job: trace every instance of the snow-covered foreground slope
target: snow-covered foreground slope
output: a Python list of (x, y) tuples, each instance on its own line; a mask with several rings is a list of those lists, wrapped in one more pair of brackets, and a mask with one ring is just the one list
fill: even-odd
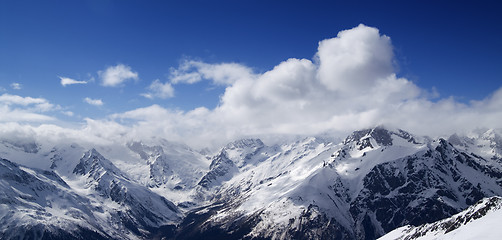
[(401, 226), (429, 223), (454, 215), (485, 197), (502, 196), (502, 183), (501, 138), (494, 130), (463, 136), (453, 135), (447, 140), (416, 136), (401, 130), (379, 127), (354, 132), (339, 144), (322, 138), (310, 137), (270, 146), (257, 139), (243, 139), (228, 144), (213, 154), (201, 153), (185, 145), (159, 139), (147, 141), (134, 141), (113, 145), (98, 145), (86, 149), (90, 143), (41, 143), (30, 140), (0, 140), (0, 157), (11, 160), (2, 160), (0, 183), (3, 193), (0, 200), (0, 221), (6, 224), (0, 231), (0, 236), (7, 238), (18, 236), (50, 236), (55, 238), (128, 239), (165, 237), (179, 239), (226, 239), (230, 238), (283, 239), (375, 239)]
[(502, 228), (499, 227), (502, 220), (502, 198), (498, 197), (493, 197), (484, 199), (465, 210), (449, 218), (432, 223), (421, 225), (416, 227), (410, 226), (401, 227), (378, 239), (383, 240), (409, 240), (414, 239), (419, 240), (438, 239), (436, 240), (449, 239), (455, 239), (460, 240), (475, 239), (494, 240), (499, 239), (502, 235)]

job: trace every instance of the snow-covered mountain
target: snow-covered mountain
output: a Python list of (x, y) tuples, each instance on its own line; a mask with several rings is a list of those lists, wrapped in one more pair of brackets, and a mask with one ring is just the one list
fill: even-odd
[(84, 195), (103, 206), (113, 206), (109, 209), (104, 210), (110, 216), (105, 216), (120, 228), (118, 230), (129, 233), (130, 231), (137, 235), (141, 236), (151, 228), (156, 228), (166, 225), (172, 225), (179, 221), (181, 217), (180, 211), (173, 203), (161, 196), (153, 192), (148, 188), (130, 180), (127, 175), (120, 170), (93, 148), (83, 155), (73, 172), (77, 176), (73, 183), (74, 188), (77, 187), (82, 190), (93, 190), (90, 194)]
[[(101, 206), (94, 204), (90, 200), (75, 193), (67, 183), (55, 173), (50, 171), (36, 170), (24, 167), (4, 159), (0, 159), (0, 224), (0, 239), (32, 239), (49, 238), (104, 239), (111, 238), (112, 234), (117, 232), (109, 232), (102, 225), (107, 223), (96, 215), (104, 212)], [(117, 236), (122, 236), (119, 232)]]
[(127, 150), (130, 150), (133, 156), (139, 158), (131, 163), (123, 163), (124, 168), (133, 177), (135, 181), (150, 188), (153, 191), (168, 198), (180, 207), (182, 211), (188, 210), (196, 205), (200, 198), (203, 198), (197, 189), (198, 184), (201, 179), (208, 171), (210, 163), (209, 156), (204, 155), (199, 152), (192, 149), (188, 146), (183, 144), (170, 142), (162, 139), (156, 143), (131, 142), (127, 143)]
[(0, 160), (1, 211), (1, 220), (3, 228), (0, 234), (2, 239), (21, 238), (87, 238), (98, 239), (147, 237), (153, 229), (176, 223), (181, 219), (181, 214), (175, 205), (163, 197), (136, 183), (130, 181), (127, 176), (94, 149), (84, 154), (73, 171), (75, 175), (72, 179), (64, 180), (53, 171), (40, 170), (24, 167), (4, 159)]
[[(182, 223), (179, 238), (196, 238), (211, 234), (218, 237), (255, 238), (305, 238), (374, 239), (400, 226), (411, 224), (416, 225), (438, 220), (459, 212), (483, 197), (501, 195), (500, 171), (487, 164), (488, 160), (476, 154), (458, 150), (446, 140), (418, 137), (401, 130), (390, 130), (379, 127), (355, 132), (339, 144), (316, 138), (308, 138), (284, 145), (260, 148), (259, 154), (247, 155), (247, 161), (254, 163), (249, 165), (239, 164), (243, 159), (242, 155), (233, 159), (228, 154), (222, 154), (214, 163), (225, 162), (231, 178), (223, 182), (215, 193), (212, 204), (190, 214), (189, 221)], [(225, 177), (225, 171), (220, 171), (220, 177)]]
[(491, 197), (482, 200), (465, 210), (449, 218), (435, 222), (414, 227), (409, 225), (396, 229), (380, 238), (378, 240), (409, 240), (414, 239), (418, 240), (435, 239), (456, 239), (460, 240), (469, 239), (480, 239), (491, 240), (499, 239), (502, 234), (502, 229), (499, 227), (502, 220), (502, 198), (498, 197)]
[(101, 145), (85, 149), (89, 144), (67, 143), (54, 145), (23, 140), (10, 141), (6, 139), (0, 141), (0, 157), (4, 158), (0, 186), (5, 194), (0, 199), (0, 221), (9, 224), (0, 231), (6, 238), (18, 236), (84, 237), (114, 239), (158, 238), (163, 237), (179, 239), (217, 238), (296, 239), (375, 239), (399, 227), (434, 222), (456, 214), (485, 197), (502, 196), (502, 139), (496, 130), (479, 131), (471, 134), (435, 139), (413, 135), (402, 130), (377, 127), (354, 132), (339, 143), (317, 137), (309, 137), (281, 144), (267, 145), (259, 139), (243, 139), (228, 144), (213, 154), (196, 151), (185, 145), (160, 139), (153, 141), (131, 141), (121, 145)]

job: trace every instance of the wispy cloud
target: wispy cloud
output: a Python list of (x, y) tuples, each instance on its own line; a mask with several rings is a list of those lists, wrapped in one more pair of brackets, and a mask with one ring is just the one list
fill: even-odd
[(102, 100), (100, 99), (92, 99), (88, 97), (86, 97), (85, 99), (84, 97), (84, 102), (85, 102), (91, 105), (98, 106), (102, 106), (104, 104)]
[(0, 104), (1, 104), (9, 106), (14, 105), (18, 105), (26, 107), (31, 107), (31, 109), (38, 111), (44, 112), (54, 110), (59, 108), (59, 107), (52, 104), (47, 100), (43, 98), (22, 97), (18, 95), (13, 95), (5, 93), (6, 94), (1, 95), (0, 98)]
[(10, 86), (12, 89), (18, 90), (22, 89), (22, 84), (14, 82), (15, 83), (11, 83)]
[(65, 77), (59, 77), (61, 81), (60, 82), (63, 87), (68, 86), (66, 85), (81, 84), (87, 84), (87, 81), (80, 81)]
[(0, 95), (0, 122), (44, 122), (56, 120), (52, 117), (41, 113), (43, 113), (60, 109), (60, 107), (51, 103), (47, 100), (43, 98), (21, 97), (23, 96), (13, 95), (5, 93), (5, 94)]
[(74, 116), (74, 113), (71, 111), (62, 111), (61, 113), (65, 115), (70, 117)]
[(170, 98), (174, 96), (174, 89), (170, 83), (168, 82), (163, 83), (159, 80), (158, 79), (154, 81), (153, 81), (148, 88), (149, 92), (141, 94), (143, 96), (150, 99), (156, 98), (167, 99), (165, 98)]
[(50, 116), (25, 110), (19, 109), (11, 109), (7, 107), (3, 106), (5, 107), (0, 106), (0, 113), (2, 116), (2, 118), (0, 118), (0, 122), (34, 122), (38, 123), (43, 122), (48, 122), (56, 120), (55, 118)]
[(170, 73), (170, 79), (173, 84), (183, 83), (192, 84), (200, 81), (204, 79), (211, 79), (215, 84), (224, 85), (230, 85), (243, 78), (252, 78), (254, 75), (250, 68), (236, 63), (228, 63), (210, 64), (199, 61), (185, 60), (180, 65), (178, 68), (171, 68)]
[(102, 71), (98, 71), (98, 75), (99, 75), (102, 81), (102, 86), (114, 87), (122, 85), (125, 81), (130, 80), (138, 80), (138, 73), (133, 71), (132, 71), (131, 67), (122, 64), (118, 64), (118, 65), (110, 67)]

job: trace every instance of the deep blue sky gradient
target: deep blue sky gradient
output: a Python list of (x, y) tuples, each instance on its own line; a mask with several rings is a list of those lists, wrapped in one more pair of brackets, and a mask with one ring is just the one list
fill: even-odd
[[(320, 40), (333, 37), (341, 30), (350, 29), (362, 23), (379, 29), (381, 33), (391, 37), (395, 50), (399, 76), (408, 78), (424, 89), (436, 88), (441, 97), (452, 96), (463, 102), (484, 98), (502, 86), (502, 7), (498, 1), (352, 1), (255, 1), (245, 0), (223, 1), (99, 1), (22, 1), (4, 0), (0, 2), (0, 86), (4, 92), (23, 96), (42, 97), (80, 115), (78, 116), (102, 117), (109, 114), (157, 104), (173, 109), (190, 110), (198, 106), (215, 107), (224, 89), (203, 81), (194, 85), (175, 84), (175, 98), (150, 100), (139, 95), (155, 78), (165, 82), (170, 68), (175, 67), (185, 58), (198, 59), (209, 63), (236, 62), (251, 67), (257, 72), (264, 72), (290, 57), (312, 59)], [(140, 74), (138, 82), (131, 81), (118, 88), (107, 88), (100, 86), (97, 71), (120, 63), (127, 65)], [(92, 84), (61, 87), (58, 76), (81, 80), (96, 79)], [(104, 105), (98, 108), (82, 102), (85, 97), (103, 99)], [(16, 91), (8, 86), (15, 81), (24, 87)]]

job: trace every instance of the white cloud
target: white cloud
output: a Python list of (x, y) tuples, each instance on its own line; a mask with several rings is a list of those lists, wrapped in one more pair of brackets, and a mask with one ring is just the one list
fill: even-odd
[(350, 95), (354, 90), (360, 92), (366, 89), (371, 89), (376, 81), (381, 78), (385, 78), (394, 72), (392, 63), (393, 57), (393, 52), (390, 38), (384, 35), (380, 35), (378, 29), (365, 26), (361, 24), (357, 27), (352, 29), (339, 32), (336, 38), (327, 39), (320, 42), (316, 56), (319, 62), (318, 78), (330, 90), (341, 92), (348, 91)]
[(60, 109), (60, 107), (50, 103), (48, 100), (42, 98), (22, 97), (17, 95), (13, 95), (5, 93), (5, 94), (0, 95), (0, 122), (44, 122), (56, 120), (52, 117), (41, 113)]
[(0, 95), (0, 104), (8, 106), (14, 105), (18, 105), (31, 108), (31, 110), (43, 112), (45, 112), (57, 109), (60, 106), (56, 106), (52, 104), (47, 100), (43, 98), (22, 97), (17, 95), (13, 95), (5, 93), (6, 94)]
[(46, 115), (22, 109), (13, 109), (8, 106), (3, 105), (2, 107), (0, 104), (0, 114), (2, 117), (0, 118), (0, 122), (46, 122), (53, 121), (56, 119), (52, 117), (47, 115)]
[(502, 122), (498, 121), (502, 115), (502, 90), (484, 100), (467, 104), (461, 104), (452, 99), (430, 100), (438, 95), (429, 93), (435, 91), (422, 89), (409, 80), (396, 76), (393, 66), (394, 58), (393, 49), (390, 38), (379, 33), (378, 29), (360, 25), (355, 28), (343, 31), (333, 38), (320, 41), (318, 51), (315, 55), (314, 61), (306, 59), (288, 59), (263, 74), (254, 73), (251, 68), (234, 63), (211, 64), (198, 61), (185, 61), (176, 69), (171, 69), (171, 83), (192, 83), (204, 80), (226, 86), (225, 92), (221, 97), (219, 106), (212, 110), (201, 108), (186, 112), (174, 112), (156, 105), (113, 115), (114, 119), (131, 119), (137, 121), (132, 127), (131, 134), (146, 135), (160, 133), (173, 139), (188, 141), (192, 144), (223, 143), (231, 139), (249, 136), (282, 135), (314, 135), (329, 131), (338, 133), (342, 135), (354, 130), (381, 124), (399, 127), (416, 133), (436, 136), (468, 128), (485, 127), (502, 127)]
[[(32, 141), (39, 143), (45, 143), (39, 147), (48, 147), (47, 152), (56, 144), (71, 144), (76, 143), (81, 146), (89, 149), (93, 147), (106, 145), (114, 143), (110, 139), (116, 140), (120, 138), (119, 132), (117, 124), (108, 124), (104, 122), (100, 122), (100, 127), (97, 129), (92, 120), (86, 119), (85, 126), (84, 128), (76, 127), (78, 128), (63, 127), (52, 124), (45, 123), (39, 124), (35, 124), (15, 122), (0, 122), (0, 139), (27, 141)], [(35, 166), (41, 168), (48, 168), (43, 162), (23, 159), (16, 159), (19, 161), (31, 166)], [(114, 139), (113, 136), (98, 134), (102, 130), (107, 129), (103, 132), (112, 132), (117, 134)]]
[(102, 84), (103, 86), (107, 86), (114, 87), (119, 86), (124, 82), (128, 80), (138, 80), (138, 73), (132, 71), (131, 67), (122, 64), (118, 64), (118, 65), (110, 67), (103, 71), (99, 71), (98, 74), (102, 80)]
[(100, 99), (92, 99), (88, 97), (86, 97), (85, 99), (84, 97), (84, 102), (85, 102), (91, 105), (98, 106), (102, 106), (104, 104), (102, 100)]
[(13, 89), (18, 90), (22, 89), (22, 85), (19, 83), (14, 83), (16, 82), (12, 83), (11, 82), (10, 87)]
[(11, 104), (24, 105), (24, 106), (34, 104), (40, 104), (45, 103), (48, 101), (47, 100), (42, 98), (22, 97), (18, 95), (14, 95), (8, 94), (7, 93), (0, 96), (0, 102), (7, 104)]
[(60, 82), (63, 87), (68, 86), (66, 85), (79, 84), (87, 84), (87, 81), (80, 81), (69, 78), (63, 77), (59, 77), (61, 81)]
[(62, 111), (61, 113), (65, 115), (70, 117), (74, 116), (74, 113), (71, 111)]
[(153, 81), (149, 87), (148, 88), (149, 92), (141, 94), (143, 96), (147, 98), (153, 99), (154, 98), (159, 98), (163, 99), (170, 98), (174, 96), (174, 89), (171, 84), (167, 82), (165, 83), (160, 82), (160, 80), (156, 79), (158, 80)]
[(232, 63), (209, 64), (200, 61), (186, 60), (176, 69), (171, 69), (170, 75), (170, 79), (173, 84), (184, 83), (192, 84), (200, 81), (204, 79), (211, 79), (215, 84), (224, 85), (230, 85), (243, 78), (252, 78), (253, 74), (251, 69), (240, 64)]
[[(351, 131), (381, 124), (397, 127), (419, 134), (434, 136), (443, 136), (454, 132), (482, 127), (502, 128), (502, 88), (482, 100), (460, 103), (452, 98), (441, 98), (431, 90), (424, 90), (407, 79), (397, 76), (393, 68), (393, 51), (390, 38), (380, 34), (377, 29), (361, 25), (352, 29), (340, 32), (336, 37), (321, 41), (314, 59), (287, 59), (265, 73), (254, 73), (252, 68), (234, 63), (211, 64), (198, 61), (186, 61), (171, 71), (170, 83), (163, 83), (158, 80), (154, 81), (146, 94), (151, 97), (171, 96), (171, 84), (209, 81), (226, 87), (219, 104), (215, 109), (199, 108), (188, 111), (178, 111), (154, 105), (111, 115), (106, 119), (99, 120), (87, 119), (84, 128), (79, 130), (70, 130), (52, 127), (37, 128), (32, 131), (40, 132), (63, 131), (64, 135), (81, 137), (90, 141), (105, 143), (126, 141), (130, 139), (147, 139), (157, 136), (162, 136), (175, 141), (182, 141), (196, 147), (204, 147), (212, 144), (216, 146), (237, 138), (250, 137), (300, 135), (314, 135), (326, 132), (342, 137)], [(39, 99), (23, 98), (3, 94), (0, 98), (8, 108), (15, 102), (19, 105), (35, 106), (45, 101)]]

